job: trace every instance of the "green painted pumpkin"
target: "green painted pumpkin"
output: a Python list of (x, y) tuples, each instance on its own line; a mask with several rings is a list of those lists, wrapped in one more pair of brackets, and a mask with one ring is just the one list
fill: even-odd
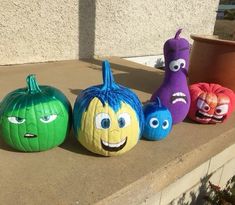
[(34, 75), (30, 75), (26, 78), (28, 87), (18, 89), (11, 92), (2, 100), (0, 107), (0, 134), (6, 143), (17, 150), (28, 152), (42, 151), (50, 149), (59, 145), (63, 142), (70, 128), (70, 122), (71, 106), (65, 95), (59, 90), (50, 86), (39, 86), (37, 83)]

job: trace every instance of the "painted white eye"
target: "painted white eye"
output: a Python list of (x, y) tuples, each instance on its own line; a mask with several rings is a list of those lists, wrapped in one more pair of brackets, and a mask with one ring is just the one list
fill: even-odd
[(219, 115), (223, 115), (227, 113), (228, 111), (228, 107), (229, 109), (228, 104), (224, 104), (224, 105), (217, 106), (215, 110), (215, 114)]
[(180, 64), (179, 66), (178, 60), (174, 60), (170, 62), (169, 67), (171, 71), (176, 72), (180, 69)]
[(185, 68), (186, 64), (185, 60), (183, 59), (178, 59), (177, 61), (179, 66), (181, 67), (179, 68)]
[(157, 118), (151, 118), (149, 122), (150, 127), (155, 128), (157, 128), (159, 126), (159, 122)]
[(203, 100), (202, 99), (198, 99), (197, 102), (197, 107), (205, 112), (208, 112), (210, 110), (210, 106)]
[(130, 115), (127, 113), (123, 113), (119, 115), (118, 118), (118, 123), (120, 128), (123, 128), (128, 126), (129, 124), (130, 126), (131, 119)]
[(162, 128), (165, 129), (167, 129), (169, 126), (169, 121), (168, 120), (164, 120), (162, 124)]
[(21, 124), (25, 122), (25, 119), (24, 118), (16, 117), (15, 117), (11, 116), (13, 117), (8, 117), (8, 121), (14, 124)]
[(97, 129), (107, 129), (109, 128), (111, 123), (110, 116), (106, 113), (100, 113), (96, 115), (95, 120), (95, 124)]
[(53, 115), (44, 116), (40, 118), (40, 121), (44, 123), (49, 123), (53, 121), (57, 118), (57, 115), (55, 114), (51, 114)]

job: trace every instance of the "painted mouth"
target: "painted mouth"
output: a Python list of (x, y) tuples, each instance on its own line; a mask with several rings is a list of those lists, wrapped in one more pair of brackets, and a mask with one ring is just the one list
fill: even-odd
[(23, 136), (26, 138), (36, 138), (37, 136), (37, 135), (29, 133), (27, 133)]
[(187, 96), (182, 92), (175, 92), (177, 93), (173, 93), (171, 97), (171, 103), (174, 104), (178, 102), (181, 102), (187, 104)]
[(127, 142), (127, 137), (125, 137), (125, 138), (120, 141), (121, 142), (115, 143), (110, 143), (105, 141), (101, 139), (101, 144), (103, 149), (107, 151), (114, 152), (116, 152), (124, 148)]
[(215, 123), (219, 123), (223, 122), (226, 116), (227, 115), (211, 115), (207, 113), (203, 112), (199, 110), (196, 112), (196, 119), (201, 120), (207, 122), (211, 121)]

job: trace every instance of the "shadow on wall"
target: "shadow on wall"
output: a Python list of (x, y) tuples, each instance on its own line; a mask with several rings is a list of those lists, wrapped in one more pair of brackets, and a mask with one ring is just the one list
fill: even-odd
[[(102, 60), (90, 60), (94, 57), (95, 51), (95, 28), (96, 4), (96, 0), (78, 0), (79, 19), (78, 24), (79, 34), (78, 40), (79, 59), (83, 59), (86, 63), (87, 62), (100, 66), (102, 65)], [(145, 92), (150, 94), (154, 92), (158, 88), (162, 82), (163, 78), (161, 74), (151, 70), (147, 71), (142, 69), (138, 69), (131, 67), (114, 63), (111, 63), (111, 66), (114, 72), (116, 70), (123, 72), (114, 74), (115, 80), (122, 85), (137, 90)], [(76, 94), (81, 91), (71, 91)], [(102, 78), (102, 73), (101, 76)]]
[[(126, 87), (140, 91), (151, 94), (158, 88), (159, 88), (163, 80), (163, 77), (164, 73), (156, 72), (156, 69), (152, 68), (149, 69), (149, 70), (140, 69), (123, 65), (116, 63), (110, 62), (110, 65), (112, 69), (114, 77), (116, 82)], [(92, 66), (89, 68), (101, 71), (102, 60), (94, 59), (83, 59), (82, 61), (97, 65), (100, 67), (94, 66), (96, 67)], [(114, 71), (120, 71), (123, 73), (117, 73)], [(99, 77), (102, 78), (102, 72)]]
[(78, 24), (79, 22), (78, 29), (79, 36), (78, 43), (79, 59), (86, 58), (90, 57), (89, 58), (94, 56), (95, 35), (95, 26), (96, 6), (96, 1), (94, 0), (79, 0), (78, 3), (79, 9), (78, 7), (79, 13), (79, 17)]
[(206, 176), (200, 180), (200, 184), (201, 184), (198, 190), (199, 191), (190, 191), (189, 194), (189, 196), (186, 196), (188, 193), (187, 194), (185, 193), (179, 198), (172, 201), (171, 201), (169, 205), (208, 205), (210, 204), (206, 202), (205, 197), (211, 195), (212, 191), (210, 189), (208, 185), (209, 185), (209, 179), (211, 178), (212, 174)]

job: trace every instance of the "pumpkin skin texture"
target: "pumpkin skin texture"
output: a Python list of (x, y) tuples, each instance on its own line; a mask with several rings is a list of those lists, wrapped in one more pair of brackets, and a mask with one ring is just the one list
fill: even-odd
[(211, 123), (209, 124), (221, 123), (225, 120), (230, 116), (234, 109), (235, 101), (235, 96), (233, 91), (227, 88), (223, 87), (218, 84), (208, 83), (195, 83), (197, 84), (193, 84), (190, 86), (191, 104), (190, 109), (188, 114), (189, 118), (195, 121), (204, 124), (206, 124)]
[(161, 140), (167, 137), (170, 132), (172, 128), (172, 117), (170, 112), (166, 107), (161, 105), (159, 97), (156, 102), (150, 102), (146, 104), (143, 108), (145, 119), (145, 125), (144, 129), (143, 136), (146, 139), (155, 141), (156, 140)]
[(78, 140), (85, 148), (94, 153), (106, 156), (115, 156), (123, 154), (133, 148), (137, 143), (142, 133), (144, 118), (141, 103), (136, 95), (130, 90), (114, 82), (109, 63), (108, 61), (104, 61), (102, 65), (103, 79), (103, 84), (101, 85), (93, 86), (82, 91), (79, 97), (78, 96), (74, 105), (73, 118), (75, 134)]
[(37, 83), (34, 75), (29, 75), (27, 78), (28, 87), (15, 90), (8, 94), (3, 100), (0, 107), (1, 120), (0, 129), (1, 136), (7, 144), (17, 150), (27, 152), (34, 152), (48, 150), (61, 144), (64, 140), (69, 131), (70, 127), (71, 106), (68, 100), (62, 92), (55, 88), (50, 86), (39, 86)]
[(188, 70), (189, 62), (189, 49), (190, 51), (189, 43), (186, 39), (178, 37), (181, 33), (181, 29), (177, 31), (177, 32), (174, 38), (167, 40), (164, 45), (165, 69), (165, 73), (164, 80), (162, 84), (159, 89), (154, 92), (151, 98), (151, 101), (155, 101), (157, 97), (159, 97), (163, 105), (167, 107), (171, 113), (173, 121), (173, 125), (181, 122), (184, 120), (188, 113), (190, 105), (190, 96), (186, 78)]

